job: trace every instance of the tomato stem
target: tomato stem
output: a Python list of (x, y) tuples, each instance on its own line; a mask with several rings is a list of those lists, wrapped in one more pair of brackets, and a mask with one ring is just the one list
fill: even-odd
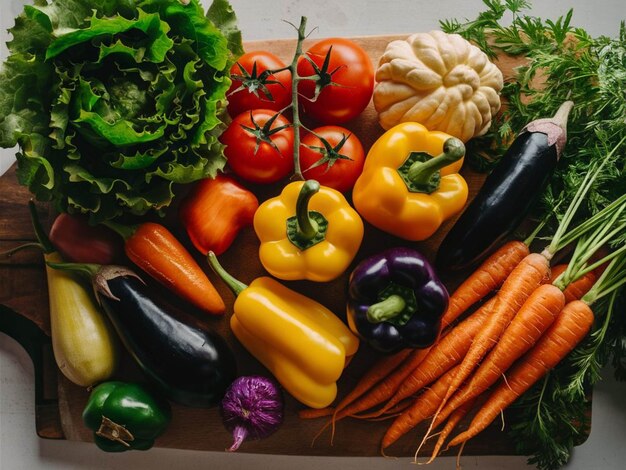
[[(298, 85), (301, 80), (312, 80), (314, 76), (325, 82), (323, 86), (332, 84), (340, 86), (332, 82), (332, 75), (336, 72), (339, 67), (331, 72), (327, 71), (330, 58), (330, 50), (326, 57), (325, 64), (321, 70), (317, 70), (317, 74), (309, 76), (301, 76), (298, 74), (297, 67), (300, 57), (303, 56), (303, 43), (307, 36), (306, 31), (307, 17), (302, 16), (298, 27), (292, 24), (297, 30), (297, 38), (296, 49), (292, 61), (288, 66), (275, 70), (269, 70), (265, 73), (274, 74), (286, 70), (290, 71), (292, 77), (291, 90), (291, 104), (286, 109), (290, 107), (292, 111), (292, 123), (294, 134), (293, 152), (294, 166), (294, 179), (299, 180), (305, 180), (300, 162), (301, 128), (308, 130), (302, 123), (300, 119), (299, 98)], [(316, 68), (315, 63), (311, 64)], [(315, 97), (319, 94), (318, 90)], [(320, 138), (325, 145), (324, 140)]]
[(296, 49), (292, 62), (288, 67), (292, 75), (292, 105), (291, 103), (293, 119), (294, 141), (293, 157), (294, 159), (294, 175), (296, 179), (304, 180), (300, 162), (300, 127), (301, 125), (299, 113), (298, 96), (298, 84), (300, 80), (297, 70), (297, 64), (299, 59), (302, 54), (302, 44), (306, 37), (306, 30), (307, 18), (302, 16), (297, 30), (298, 34)]

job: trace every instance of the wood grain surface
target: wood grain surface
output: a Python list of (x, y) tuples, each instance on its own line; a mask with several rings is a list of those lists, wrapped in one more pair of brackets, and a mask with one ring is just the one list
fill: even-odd
[[(370, 456), (379, 455), (379, 442), (390, 422), (371, 422), (359, 420), (344, 420), (338, 424), (333, 446), (329, 442), (329, 433), (324, 433), (312, 444), (325, 420), (300, 420), (296, 413), (303, 406), (287, 396), (286, 421), (277, 433), (264, 440), (244, 443), (239, 452), (297, 455)], [(45, 274), (40, 253), (31, 249), (0, 263), (0, 303), (32, 320), (46, 333), (50, 332)], [(88, 391), (72, 384), (58, 372), (49, 353), (45, 373), (47, 399), (55, 406), (38, 415), (37, 432), (42, 436), (90, 442), (92, 433), (82, 425), (81, 414), (88, 397)], [(164, 435), (157, 440), (157, 447), (222, 451), (230, 445), (231, 435), (223, 428), (218, 409), (193, 409), (174, 405), (173, 422)], [(14, 168), (0, 178), (0, 252), (34, 238), (27, 209), (28, 191), (18, 185)], [(222, 263), (237, 277), (246, 283), (265, 273), (257, 259), (258, 242), (251, 228), (243, 231), (232, 247), (221, 258)], [(233, 296), (213, 274), (203, 260), (198, 257), (228, 305), (227, 315), (220, 318), (206, 318), (206, 322), (228, 339), (238, 359), (239, 374), (269, 373), (243, 349), (229, 331), (228, 318), (232, 310)], [(366, 224), (365, 240), (355, 262), (386, 247), (397, 246), (414, 246), (432, 259), (443, 235), (453, 222), (449, 220), (433, 238), (421, 243), (409, 243), (385, 234)], [(344, 317), (347, 274), (332, 283), (291, 282), (286, 284), (302, 293), (318, 300), (340, 316)], [(501, 423), (497, 422), (485, 432), (467, 444), (464, 454), (514, 454), (514, 446), (500, 430)], [(361, 116), (346, 126), (360, 138), (367, 150), (382, 133), (371, 104)], [(377, 356), (363, 344), (355, 359), (345, 371), (339, 383), (339, 396), (344, 395)], [(274, 40), (246, 43), (246, 50), (270, 50), (289, 62), (296, 43), (292, 40)], [(412, 456), (425, 430), (421, 425), (388, 450), (390, 455)], [(354, 38), (356, 42), (366, 50), (375, 64), (389, 41), (399, 37), (391, 36)], [(124, 355), (116, 379), (142, 381), (141, 375), (128, 356)], [(195, 251), (176, 220), (176, 203), (169, 211), (165, 223), (191, 251)], [(480, 187), (482, 176), (465, 169), (463, 173), (469, 184), (472, 198)], [(262, 199), (278, 194), (280, 186), (254, 188)], [(54, 216), (45, 206), (40, 205), (42, 219), (48, 228)], [(507, 76), (515, 62), (504, 59), (498, 63)], [(168, 296), (176, 306), (196, 314), (193, 309)], [(459, 279), (444, 279), (449, 289), (453, 289)], [(427, 452), (433, 447), (430, 441), (423, 450)]]

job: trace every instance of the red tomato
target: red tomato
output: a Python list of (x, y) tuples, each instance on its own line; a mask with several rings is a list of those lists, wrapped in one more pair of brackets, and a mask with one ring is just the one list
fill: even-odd
[[(365, 155), (362, 145), (358, 138), (347, 129), (337, 126), (324, 126), (313, 130), (302, 138), (302, 144), (300, 148), (300, 161), (303, 172), (303, 176), (307, 179), (315, 179), (321, 184), (343, 192), (350, 190), (363, 170)], [(317, 136), (321, 137), (326, 140), (332, 149), (331, 151), (314, 149), (309, 147), (325, 147), (323, 143)], [(343, 145), (340, 143), (347, 137)]]
[[(316, 64), (319, 69), (323, 68), (325, 58), (332, 46), (329, 64), (326, 70), (322, 70), (321, 79), (323, 83), (332, 83), (325, 86), (316, 100), (312, 100), (315, 94), (316, 83), (312, 80), (303, 80), (299, 82), (298, 87), (299, 93), (304, 96), (299, 100), (304, 114), (324, 124), (336, 124), (348, 121), (358, 116), (367, 106), (372, 96), (374, 83), (374, 68), (370, 59), (366, 52), (355, 43), (349, 40), (340, 38), (332, 38), (323, 40), (313, 45), (306, 54)], [(299, 77), (315, 75), (315, 71), (312, 65), (305, 56), (301, 56), (298, 62), (297, 70)]]
[[(289, 120), (273, 110), (263, 109), (258, 109), (238, 114), (221, 136), (220, 141), (226, 145), (225, 155), (232, 170), (243, 179), (257, 183), (270, 183), (278, 181), (289, 175), (294, 169), (293, 155), (294, 133)], [(283, 129), (277, 130), (284, 126), (290, 126)]]
[[(278, 111), (283, 109), (291, 103), (291, 88), (292, 84), (291, 73), (287, 70), (264, 77), (259, 77), (267, 70), (277, 70), (285, 67), (284, 63), (272, 53), (264, 51), (252, 51), (241, 56), (236, 64), (232, 66), (230, 72), (232, 80), (232, 84), (227, 93), (229, 116), (234, 117), (245, 111), (253, 109), (270, 109)], [(242, 81), (236, 77), (248, 77)], [(268, 91), (270, 96), (266, 96)], [(256, 71), (254, 68), (256, 62)]]

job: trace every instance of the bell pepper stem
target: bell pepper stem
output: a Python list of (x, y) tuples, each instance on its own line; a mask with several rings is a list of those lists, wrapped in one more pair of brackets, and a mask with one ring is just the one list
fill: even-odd
[(380, 323), (391, 319), (402, 313), (406, 306), (406, 301), (401, 295), (392, 295), (375, 304), (370, 305), (366, 312), (368, 321), (372, 323)]
[(116, 423), (103, 415), (100, 428), (96, 431), (96, 435), (107, 439), (111, 441), (120, 443), (126, 447), (131, 447), (128, 442), (132, 442), (134, 438), (133, 434), (123, 426)]
[(298, 228), (297, 235), (299, 239), (307, 241), (312, 239), (317, 235), (319, 228), (317, 223), (311, 218), (309, 211), (309, 204), (311, 197), (319, 191), (321, 185), (315, 180), (306, 180), (300, 191), (296, 204), (296, 215)]
[(463, 157), (465, 153), (465, 147), (462, 141), (456, 138), (451, 137), (444, 142), (443, 149), (443, 153), (424, 162), (416, 162), (412, 164), (407, 173), (407, 177), (414, 185), (427, 187), (430, 184), (432, 176), (438, 171), (447, 166), (457, 161)]
[(245, 290), (248, 286), (235, 278), (231, 274), (227, 272), (219, 262), (216, 255), (213, 251), (209, 251), (207, 255), (207, 260), (210, 266), (213, 270), (226, 284), (237, 297), (243, 290)]
[(295, 214), (286, 220), (286, 230), (288, 240), (296, 247), (302, 251), (306, 250), (319, 243), (325, 240), (328, 227), (328, 221), (321, 212), (309, 210), (309, 203), (311, 199), (320, 189), (320, 183), (314, 180), (306, 180), (302, 185), (295, 204)]

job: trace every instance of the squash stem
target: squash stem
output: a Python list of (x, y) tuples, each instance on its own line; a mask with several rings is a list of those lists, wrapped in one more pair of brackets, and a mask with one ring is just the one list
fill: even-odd
[(84, 276), (91, 280), (95, 277), (102, 267), (102, 266), (97, 264), (81, 263), (61, 263), (51, 262), (47, 261), (46, 264), (50, 267), (54, 269), (71, 272), (75, 272)]
[(39, 219), (36, 207), (34, 202), (30, 200), (28, 205), (31, 218), (32, 225), (37, 239), (45, 255), (56, 251), (50, 240), (44, 230)]

